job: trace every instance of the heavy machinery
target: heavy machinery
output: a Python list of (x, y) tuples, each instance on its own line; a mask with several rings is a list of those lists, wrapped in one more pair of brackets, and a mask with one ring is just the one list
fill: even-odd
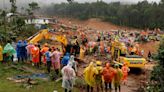
[(40, 31), (27, 39), (29, 42), (30, 43), (36, 43), (41, 40), (43, 39), (47, 39), (56, 41), (61, 42), (65, 47), (67, 44), (67, 40), (65, 36), (63, 35), (58, 35), (53, 32), (52, 31), (47, 29), (44, 29)]
[[(146, 59), (140, 56), (136, 55), (129, 55), (127, 51), (124, 46), (125, 46), (125, 45), (117, 41), (113, 41), (115, 42), (112, 42), (111, 47), (112, 57), (113, 61), (117, 61), (114, 63), (124, 64), (125, 63), (129, 66), (127, 67), (134, 68), (143, 68), (146, 63)], [(122, 53), (123, 52), (125, 53)]]
[(62, 44), (58, 44), (61, 46), (56, 45), (56, 47), (59, 47), (62, 52), (63, 50), (63, 54), (65, 52), (65, 48), (67, 45), (67, 40), (65, 36), (63, 35), (56, 34), (56, 33), (51, 30), (46, 29), (42, 29), (44, 30), (41, 30), (37, 33), (27, 39), (29, 43), (35, 43), (33, 44), (37, 43), (43, 39), (45, 39), (59, 42)]

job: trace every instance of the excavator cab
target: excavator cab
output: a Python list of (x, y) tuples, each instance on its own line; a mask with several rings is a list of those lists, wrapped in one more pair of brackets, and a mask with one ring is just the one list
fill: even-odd
[(127, 67), (134, 68), (143, 68), (146, 63), (146, 59), (140, 56), (136, 55), (129, 55), (128, 53), (124, 54), (121, 54), (122, 51), (124, 47), (123, 48), (124, 45), (117, 41), (116, 42), (112, 42), (112, 51), (111, 49), (112, 53), (112, 60), (117, 62), (114, 63), (119, 63), (121, 65), (125, 63), (129, 66)]

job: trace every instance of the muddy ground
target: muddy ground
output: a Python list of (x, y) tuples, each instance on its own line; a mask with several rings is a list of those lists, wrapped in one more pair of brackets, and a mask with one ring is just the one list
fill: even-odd
[[(138, 89), (143, 85), (143, 81), (145, 83), (149, 78), (150, 77), (150, 73), (153, 68), (155, 65), (155, 63), (147, 63), (144, 69), (131, 69), (131, 73), (130, 71), (128, 78), (128, 82), (127, 85), (121, 85), (122, 89), (122, 91), (120, 92), (138, 92)], [(136, 31), (140, 31), (142, 30), (131, 28), (118, 26), (110, 23), (104, 22), (98, 19), (91, 19), (84, 21), (77, 20), (75, 19), (71, 19), (63, 18), (59, 20), (63, 22), (61, 23), (64, 23), (68, 25), (77, 25), (82, 27), (86, 27), (97, 30), (106, 31), (119, 30)], [(144, 57), (147, 58), (147, 55), (149, 51), (152, 53), (156, 53), (159, 45), (159, 42), (152, 42), (154, 41), (146, 43), (141, 43), (139, 44), (141, 48), (142, 49), (143, 49), (145, 53), (144, 52)], [(81, 76), (84, 69), (89, 63), (90, 60), (97, 58), (98, 57), (90, 56), (86, 56), (84, 61), (86, 62), (81, 64), (80, 63), (79, 69), (78, 76)], [(102, 58), (99, 60), (101, 60), (105, 61), (106, 60)], [(81, 92), (85, 92), (84, 90)], [(95, 90), (94, 92), (96, 92)]]

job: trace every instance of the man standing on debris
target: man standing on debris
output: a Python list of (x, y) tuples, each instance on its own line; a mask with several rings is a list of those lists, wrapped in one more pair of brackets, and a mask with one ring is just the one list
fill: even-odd
[(47, 70), (49, 74), (50, 73), (51, 65), (51, 50), (50, 48), (47, 52), (46, 51), (44, 55), (46, 59)]
[(61, 71), (62, 73), (62, 80), (63, 78), (62, 82), (62, 86), (65, 90), (65, 92), (71, 92), (71, 91), (73, 88), (76, 75), (74, 69), (72, 67), (72, 63), (68, 63), (67, 66), (64, 66)]
[[(87, 84), (87, 92), (88, 92), (93, 92), (93, 87), (95, 87), (96, 83), (95, 79), (95, 75), (99, 73), (98, 72), (96, 68), (94, 67), (94, 63), (92, 62), (90, 62), (89, 66), (85, 68), (84, 73), (84, 78)], [(90, 90), (91, 90), (92, 91), (90, 91)]]
[(120, 69), (118, 64), (113, 65), (115, 66), (115, 73), (113, 82), (115, 87), (115, 92), (117, 92), (117, 91), (119, 88), (119, 92), (121, 92), (121, 82), (123, 75), (122, 70)]
[(102, 72), (103, 79), (105, 83), (105, 92), (109, 91), (108, 90), (108, 85), (109, 87), (110, 92), (111, 92), (112, 88), (112, 81), (115, 75), (115, 72), (113, 68), (109, 66), (111, 65), (108, 63), (106, 63), (106, 65)]

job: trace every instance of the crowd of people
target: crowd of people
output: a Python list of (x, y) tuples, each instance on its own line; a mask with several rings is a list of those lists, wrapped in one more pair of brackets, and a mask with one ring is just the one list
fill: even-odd
[(91, 61), (89, 65), (86, 69), (85, 67), (84, 74), (84, 78), (87, 84), (87, 92), (95, 92), (93, 91), (95, 87), (97, 88), (97, 92), (103, 92), (104, 88), (105, 90), (105, 92), (111, 92), (113, 88), (112, 87), (113, 84), (115, 91), (116, 92), (118, 91), (121, 92), (121, 85), (122, 83), (125, 84), (127, 83), (127, 79), (128, 73), (130, 70), (125, 63), (121, 69), (120, 70), (120, 66), (117, 64), (115, 64), (113, 68), (113, 66), (111, 66), (111, 64), (107, 62), (103, 68), (102, 63), (103, 62), (97, 61), (95, 62), (97, 63), (92, 62)]
[[(60, 72), (61, 72), (63, 77), (63, 81), (62, 86), (66, 91), (72, 88), (73, 87), (73, 81), (76, 75), (77, 71), (77, 64), (74, 59), (75, 59), (74, 55), (72, 55), (69, 53), (68, 52), (66, 53), (61, 52), (60, 49), (54, 46), (49, 46), (46, 42), (42, 47), (37, 43), (28, 43), (25, 41), (19, 40), (15, 45), (8, 43), (4, 46), (4, 49), (1, 45), (0, 48), (0, 63), (2, 63), (7, 64), (11, 62), (16, 63), (21, 63), (26, 64), (24, 63), (29, 63), (36, 67), (38, 69), (40, 69), (40, 67), (46, 66), (47, 73), (51, 74), (50, 73), (52, 72), (53, 73), (51, 68), (53, 67), (54, 73), (54, 77), (56, 77), (55, 79), (59, 78), (60, 76)], [(71, 82), (72, 84), (70, 84)], [(64, 58), (61, 58), (62, 57)]]
[[(4, 63), (8, 62), (13, 61), (13, 62), (18, 61), (18, 63), (32, 63), (32, 65), (39, 69), (40, 67), (45, 66), (46, 66), (47, 73), (51, 73), (52, 71), (52, 66), (54, 71), (54, 72), (59, 78), (61, 72), (63, 80), (62, 82), (62, 86), (66, 92), (68, 91), (71, 92), (75, 83), (76, 76), (78, 72), (78, 68), (77, 67), (78, 63), (75, 60), (75, 58), (79, 58), (77, 59), (84, 61), (88, 59), (84, 59), (85, 55), (103, 56), (103, 55), (108, 58), (108, 59), (104, 61), (109, 61), (104, 64), (104, 63), (100, 61), (96, 61), (97, 60), (96, 58), (94, 62), (90, 61), (89, 62), (90, 64), (85, 68), (83, 73), (85, 82), (86, 82), (87, 86), (87, 92), (94, 92), (94, 87), (98, 91), (102, 90), (102, 92), (105, 88), (105, 92), (110, 91), (112, 90), (114, 85), (115, 92), (118, 90), (121, 92), (121, 84), (127, 84), (127, 80), (128, 72), (130, 71), (126, 63), (120, 68), (120, 65), (116, 64), (114, 66), (110, 64), (111, 58), (110, 54), (111, 56), (112, 49), (111, 44), (114, 42), (120, 42), (123, 48), (122, 47), (120, 55), (121, 54), (127, 55), (128, 54), (136, 54), (142, 56), (144, 52), (141, 48), (140, 50), (138, 43), (134, 41), (135, 35), (130, 33), (117, 31), (118, 32), (111, 32), (107, 33), (103, 32), (97, 32), (97, 36), (93, 36), (93, 37), (87, 35), (88, 33), (83, 32), (79, 32), (80, 36), (73, 36), (72, 38), (65, 47), (64, 50), (59, 49), (59, 48), (46, 43), (42, 46), (38, 43), (27, 43), (27, 41), (25, 41), (19, 40), (16, 44), (12, 43), (12, 44), (8, 43), (3, 49), (1, 45), (0, 48), (0, 60)], [(93, 38), (95, 39), (90, 39)]]
[[(50, 47), (46, 42), (42, 47), (37, 43), (28, 43), (25, 41), (23, 41), (19, 40), (14, 47), (13, 44), (8, 43), (4, 48), (4, 50), (1, 45), (0, 48), (0, 61), (4, 63), (10, 62), (11, 61), (15, 62), (15, 59), (13, 58), (17, 58), (18, 63), (32, 63), (32, 65), (39, 69), (40, 66), (41, 68), (41, 65), (46, 65), (47, 73), (50, 73), (51, 71), (51, 67), (53, 67), (55, 74), (56, 74), (60, 77), (59, 72), (60, 74), (60, 69), (63, 77), (62, 87), (65, 89), (65, 92), (69, 91), (70, 92), (73, 88), (74, 83), (75, 85), (75, 78), (78, 71), (77, 64), (76, 60), (75, 62), (75, 54), (68, 51), (67, 50), (65, 54), (58, 49), (60, 48), (56, 48), (53, 46)], [(119, 65), (115, 65), (114, 68), (110, 66), (110, 63), (106, 63), (105, 67), (103, 69), (102, 62), (98, 61), (97, 61), (95, 65), (93, 62), (90, 62), (89, 66), (84, 69), (84, 79), (86, 82), (88, 86), (87, 87), (87, 91), (91, 90), (91, 92), (93, 92), (93, 87), (95, 87), (96, 85), (98, 92), (101, 88), (103, 91), (103, 82), (105, 85), (105, 91), (109, 90), (112, 90), (112, 83), (114, 83), (115, 89), (115, 90), (119, 89), (120, 91), (120, 85), (122, 80), (125, 80), (122, 82), (126, 83), (128, 72), (129, 71), (126, 65), (122, 67), (122, 71), (119, 67)], [(84, 51), (85, 52), (84, 47), (80, 48), (80, 51), (79, 56), (84, 59)], [(83, 53), (83, 54), (81, 54), (80, 53)]]

